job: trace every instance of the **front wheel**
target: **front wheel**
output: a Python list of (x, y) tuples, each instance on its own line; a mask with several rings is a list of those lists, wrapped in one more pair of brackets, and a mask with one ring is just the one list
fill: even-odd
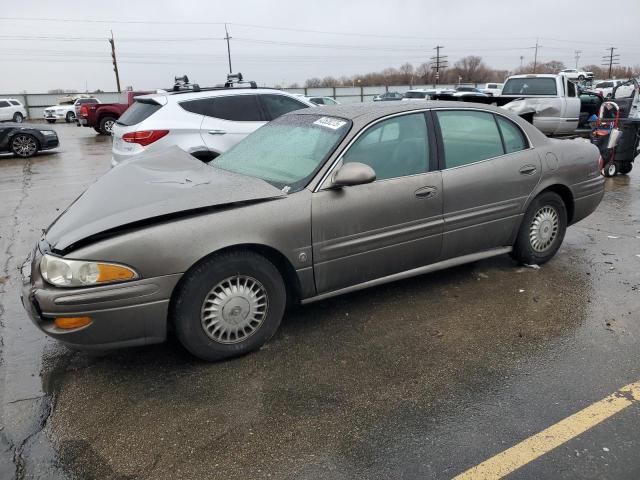
[(65, 121), (66, 123), (70, 123), (74, 121), (75, 121), (75, 115), (73, 112), (69, 112), (66, 114)]
[(22, 123), (24, 119), (23, 115), (19, 112), (16, 112), (13, 117), (13, 122), (18, 123)]
[(204, 360), (213, 361), (245, 354), (262, 346), (276, 331), (281, 321), (286, 303), (286, 291), (283, 279), (278, 270), (267, 258), (250, 251), (238, 251), (214, 255), (198, 265), (184, 276), (173, 297), (171, 315), (178, 338), (185, 348), (194, 355)]
[(579, 81), (583, 81), (585, 80), (585, 76), (583, 75), (579, 75), (578, 78)]
[(564, 201), (558, 194), (549, 191), (541, 194), (535, 198), (524, 217), (515, 243), (511, 254), (514, 259), (525, 264), (543, 264), (553, 257), (562, 243), (567, 228), (567, 211)]
[(13, 137), (11, 141), (11, 149), (14, 155), (25, 158), (31, 157), (37, 153), (39, 145), (37, 139), (33, 135), (27, 134), (20, 134)]

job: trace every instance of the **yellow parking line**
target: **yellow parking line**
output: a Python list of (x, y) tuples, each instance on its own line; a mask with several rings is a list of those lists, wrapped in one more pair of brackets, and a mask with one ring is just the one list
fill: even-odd
[(614, 393), (536, 434), (508, 449), (456, 476), (453, 480), (480, 480), (499, 479), (511, 473), (566, 442), (574, 438), (640, 400), (640, 382), (635, 382), (621, 388)]

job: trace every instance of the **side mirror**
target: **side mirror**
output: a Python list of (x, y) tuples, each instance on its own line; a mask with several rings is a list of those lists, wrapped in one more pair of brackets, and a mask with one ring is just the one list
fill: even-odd
[(376, 172), (369, 166), (358, 162), (344, 163), (335, 173), (332, 180), (332, 187), (338, 187), (356, 185), (371, 183), (376, 180)]

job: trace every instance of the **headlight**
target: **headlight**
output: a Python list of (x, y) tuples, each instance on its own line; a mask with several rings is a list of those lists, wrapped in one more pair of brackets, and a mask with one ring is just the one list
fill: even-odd
[(53, 131), (48, 131), (40, 130), (40, 133), (46, 136), (53, 136), (57, 134)]
[(55, 286), (62, 287), (76, 287), (97, 285), (134, 280), (139, 278), (139, 274), (129, 267), (112, 263), (91, 261), (71, 260), (46, 254), (42, 258), (40, 265), (40, 271), (44, 279), (49, 283)]

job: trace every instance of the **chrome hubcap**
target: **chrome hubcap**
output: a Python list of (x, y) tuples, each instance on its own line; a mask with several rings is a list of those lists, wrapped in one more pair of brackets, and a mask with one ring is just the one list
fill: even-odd
[(112, 130), (115, 122), (113, 121), (108, 121), (104, 123), (105, 129), (108, 133), (112, 133)]
[(29, 136), (24, 135), (20, 135), (14, 138), (13, 143), (14, 152), (21, 156), (29, 156), (35, 153), (37, 149), (37, 145), (35, 139)]
[(616, 172), (616, 168), (615, 164), (610, 164), (608, 167), (608, 171), (609, 175), (613, 176)]
[(266, 317), (268, 309), (268, 298), (266, 290), (259, 281), (252, 277), (239, 275), (225, 279), (214, 286), (206, 296), (201, 309), (201, 324), (207, 336), (218, 343), (231, 344), (244, 341), (258, 330)]
[(543, 252), (549, 248), (557, 236), (559, 228), (559, 217), (557, 211), (552, 207), (547, 205), (539, 209), (534, 216), (530, 229), (530, 242), (533, 249), (537, 252)]

